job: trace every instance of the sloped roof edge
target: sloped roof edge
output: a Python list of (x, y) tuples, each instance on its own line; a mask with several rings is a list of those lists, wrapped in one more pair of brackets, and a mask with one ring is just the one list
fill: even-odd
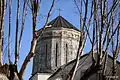
[[(50, 79), (52, 77), (61, 70), (65, 68), (67, 66), (75, 62), (77, 60), (75, 59), (73, 60), (68, 63), (63, 65), (59, 68), (57, 68), (59, 69), (48, 78)], [(83, 57), (91, 55), (89, 51), (88, 53), (87, 53), (83, 55), (82, 55), (80, 59), (84, 58)], [(108, 54), (108, 57), (111, 59), (113, 59), (113, 57)], [(118, 61), (117, 62), (120, 66), (120, 62)], [(94, 54), (95, 54), (95, 53), (94, 52)]]
[[(72, 29), (79, 31), (81, 30), (78, 29), (69, 22), (64, 18), (61, 16), (57, 16), (57, 17), (48, 23), (48, 26), (52, 25), (50, 26), (53, 27), (60, 27)], [(38, 30), (39, 32), (42, 28)], [(46, 28), (47, 28), (47, 27), (46, 26)]]

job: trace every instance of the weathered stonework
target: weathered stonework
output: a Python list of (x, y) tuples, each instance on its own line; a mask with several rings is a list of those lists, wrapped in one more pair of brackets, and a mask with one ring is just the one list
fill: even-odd
[(51, 28), (46, 28), (44, 32), (43, 33), (43, 34), (38, 41), (36, 49), (36, 53), (37, 53), (34, 58), (33, 63), (33, 74), (37, 72), (51, 72), (51, 73), (53, 72), (62, 65), (67, 63), (68, 62), (69, 62), (74, 59), (75, 59), (78, 47), (79, 40), (80, 34), (81, 33), (77, 31), (72, 29), (65, 28), (55, 29), (57, 28), (52, 28), (52, 31)]
[[(64, 24), (61, 24), (63, 26), (59, 26), (57, 25), (59, 27), (53, 26), (51, 25), (50, 27), (46, 27), (43, 32), (41, 36), (38, 40), (35, 52), (36, 54), (33, 59), (33, 69), (32, 73), (33, 75), (37, 73), (51, 73), (51, 74), (55, 72), (59, 67), (71, 61), (76, 58), (77, 51), (78, 47), (79, 40), (81, 35), (79, 30), (77, 30), (73, 28), (71, 28), (71, 24), (69, 23), (64, 23)], [(65, 26), (64, 25), (65, 24), (66, 26), (70, 26), (68, 27), (62, 27)], [(55, 22), (58, 23), (62, 23), (64, 22)]]

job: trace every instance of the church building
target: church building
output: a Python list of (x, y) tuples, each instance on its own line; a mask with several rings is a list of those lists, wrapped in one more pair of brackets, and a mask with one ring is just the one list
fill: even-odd
[[(70, 80), (71, 78), (71, 73), (75, 64), (76, 60), (76, 56), (78, 47), (79, 41), (81, 34), (80, 30), (79, 30), (70, 23), (65, 19), (61, 16), (59, 16), (53, 20), (49, 23), (48, 24), (43, 31), (42, 34), (38, 40), (35, 52), (36, 54), (33, 59), (33, 66), (32, 75), (30, 79), (31, 80)], [(116, 72), (114, 76), (112, 72), (113, 68), (113, 56), (112, 58), (109, 54), (107, 61), (104, 59), (102, 64), (101, 65), (101, 69), (99, 69), (97, 65), (95, 65), (98, 60), (98, 56), (99, 56), (96, 50), (95, 49), (93, 53), (94, 59), (94, 61), (93, 62), (92, 56), (93, 55), (89, 52), (85, 54), (80, 57), (78, 67), (75, 76), (74, 80), (112, 80), (115, 78), (116, 80), (120, 80), (120, 62), (117, 61), (116, 64)], [(107, 66), (105, 73), (105, 75), (101, 75), (103, 74), (99, 71), (104, 69), (104, 63), (107, 62), (106, 66)], [(40, 29), (39, 32), (41, 31)], [(104, 50), (103, 53), (104, 55)], [(89, 46), (88, 47), (89, 49)]]
[(32, 75), (30, 79), (31, 80), (46, 80), (57, 70), (63, 65), (64, 65), (73, 60), (76, 58), (77, 51), (78, 47), (79, 39), (81, 34), (80, 30), (79, 30), (70, 23), (65, 19), (61, 16), (56, 17), (55, 19), (48, 23), (48, 24), (43, 31), (42, 34), (39, 39), (38, 39), (36, 48), (35, 52), (36, 54), (33, 58), (33, 62)]

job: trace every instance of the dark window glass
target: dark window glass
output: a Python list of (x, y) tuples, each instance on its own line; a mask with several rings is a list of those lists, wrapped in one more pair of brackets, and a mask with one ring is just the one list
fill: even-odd
[(58, 50), (58, 43), (56, 43), (56, 48), (55, 52), (56, 50), (55, 55), (55, 66), (57, 67), (58, 62), (57, 62)]

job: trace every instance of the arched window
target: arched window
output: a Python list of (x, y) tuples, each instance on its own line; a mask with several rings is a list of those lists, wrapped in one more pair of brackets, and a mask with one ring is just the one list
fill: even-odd
[(66, 59), (66, 64), (68, 60), (68, 44), (65, 45), (65, 49)]
[(58, 60), (57, 62), (58, 52), (58, 43), (56, 43), (55, 54), (55, 65), (57, 68)]

